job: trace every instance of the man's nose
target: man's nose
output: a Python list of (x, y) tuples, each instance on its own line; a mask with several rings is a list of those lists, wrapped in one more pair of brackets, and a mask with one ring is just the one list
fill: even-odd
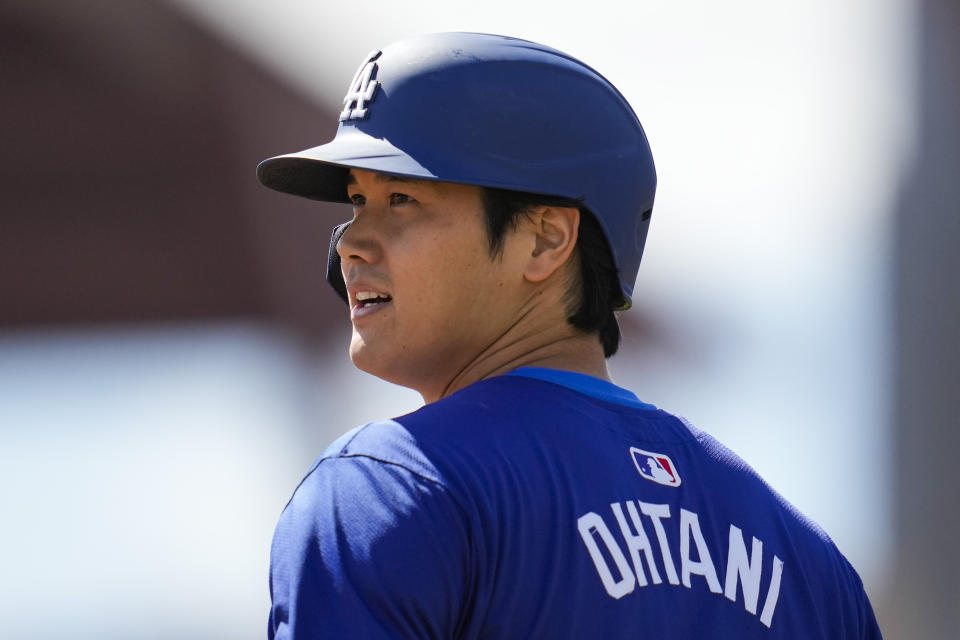
[(335, 244), (335, 249), (341, 261), (345, 263), (356, 262), (363, 262), (372, 263), (377, 260), (380, 252), (377, 234), (372, 220), (373, 216), (370, 212), (364, 212), (364, 215), (359, 215), (351, 222), (346, 224)]

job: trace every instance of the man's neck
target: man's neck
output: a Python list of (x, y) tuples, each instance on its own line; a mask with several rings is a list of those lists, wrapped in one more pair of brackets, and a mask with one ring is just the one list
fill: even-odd
[(553, 330), (554, 335), (549, 335), (549, 330), (541, 331), (507, 343), (492, 345), (451, 378), (441, 390), (420, 390), (425, 402), (430, 403), (445, 397), (478, 381), (497, 376), (522, 367), (540, 367), (581, 373), (609, 381), (610, 377), (597, 335), (584, 333), (565, 323)]

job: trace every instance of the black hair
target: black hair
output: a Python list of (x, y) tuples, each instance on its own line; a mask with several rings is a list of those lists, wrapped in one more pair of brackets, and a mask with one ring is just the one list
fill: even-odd
[(618, 349), (621, 337), (620, 330), (614, 311), (626, 302), (620, 287), (617, 271), (607, 239), (595, 216), (578, 200), (493, 188), (483, 188), (483, 202), (491, 256), (495, 257), (502, 254), (506, 233), (517, 226), (518, 218), (538, 206), (571, 207), (580, 210), (576, 256), (579, 266), (579, 273), (568, 294), (568, 323), (583, 331), (597, 334), (606, 358), (614, 355)]

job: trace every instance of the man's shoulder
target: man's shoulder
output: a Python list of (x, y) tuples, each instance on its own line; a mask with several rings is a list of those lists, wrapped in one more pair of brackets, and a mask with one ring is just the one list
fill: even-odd
[(437, 468), (442, 465), (447, 449), (477, 446), (479, 441), (495, 439), (494, 432), (499, 424), (502, 429), (516, 424), (515, 414), (508, 409), (517, 400), (510, 391), (511, 385), (478, 383), (460, 393), (425, 406), (413, 412), (390, 419), (375, 420), (351, 429), (332, 442), (315, 461), (306, 475), (307, 479), (318, 474), (319, 468), (331, 469), (349, 461), (365, 464), (380, 468), (395, 467), (404, 469), (424, 480), (438, 484), (444, 484), (443, 472)]
[(689, 432), (695, 445), (699, 464), (697, 469), (702, 475), (701, 482), (711, 489), (706, 495), (711, 502), (725, 501), (736, 507), (738, 513), (759, 518), (764, 516), (786, 532), (803, 537), (813, 546), (822, 549), (831, 555), (842, 558), (833, 541), (821, 526), (805, 514), (772, 486), (746, 461), (712, 435), (690, 423), (685, 417), (676, 417)]
[(513, 385), (478, 383), (469, 389), (423, 407), (413, 412), (390, 419), (376, 420), (351, 429), (332, 442), (315, 461), (308, 474), (312, 473), (321, 465), (344, 460), (369, 460), (379, 464), (401, 467), (431, 482), (443, 483), (442, 474), (437, 465), (449, 448), (476, 447), (482, 440), (495, 440), (495, 431), (514, 428), (518, 421), (516, 412), (510, 410), (511, 405), (515, 406), (517, 398), (510, 390)]
[(425, 526), (442, 521), (446, 527), (459, 518), (459, 506), (452, 500), (439, 472), (429, 457), (421, 451), (412, 435), (401, 424), (385, 419), (357, 427), (339, 437), (317, 458), (294, 491), (284, 510), (278, 525), (275, 541), (302, 540), (331, 534), (330, 526), (348, 530), (353, 541), (365, 541), (390, 531), (395, 535), (414, 535)]
[(374, 421), (354, 428), (342, 435), (329, 445), (312, 466), (311, 472), (326, 461), (338, 460), (363, 459), (382, 464), (400, 467), (426, 480), (437, 483), (441, 481), (438, 471), (430, 460), (422, 451), (415, 436), (400, 422), (391, 419)]
[(716, 474), (704, 473), (709, 490), (701, 494), (701, 507), (709, 513), (708, 504), (717, 505), (725, 504), (724, 510), (731, 516), (730, 525), (742, 528), (745, 536), (749, 527), (756, 538), (780, 546), (776, 552), (782, 556), (781, 560), (792, 565), (790, 570), (803, 572), (810, 584), (819, 584), (819, 588), (809, 595), (813, 598), (838, 598), (837, 586), (846, 598), (863, 598), (863, 585), (857, 572), (824, 529), (774, 488), (742, 458), (711, 435), (697, 428), (681, 417), (682, 421), (696, 441), (701, 457), (716, 468)]

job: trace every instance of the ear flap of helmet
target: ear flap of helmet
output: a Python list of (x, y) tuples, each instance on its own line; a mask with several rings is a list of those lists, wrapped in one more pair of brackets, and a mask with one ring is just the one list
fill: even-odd
[(351, 223), (352, 222), (346, 222), (335, 227), (332, 233), (328, 256), (326, 278), (328, 282), (342, 299), (349, 304), (349, 299), (345, 283), (342, 276), (340, 256), (337, 251), (337, 245), (340, 239)]

